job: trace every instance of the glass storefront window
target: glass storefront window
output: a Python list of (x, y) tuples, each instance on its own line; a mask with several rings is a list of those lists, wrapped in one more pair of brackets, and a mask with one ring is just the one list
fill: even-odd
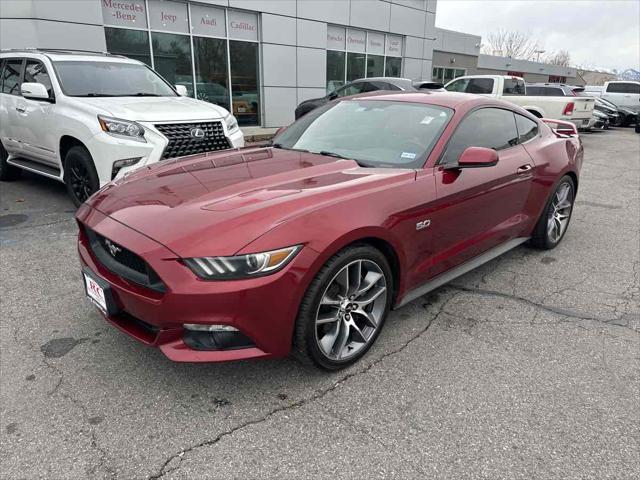
[(461, 69), (457, 69), (441, 67), (434, 67), (432, 71), (432, 80), (445, 84), (454, 79), (465, 75), (467, 70)]
[(153, 44), (153, 53), (155, 70), (167, 80), (171, 85), (184, 85), (187, 89), (189, 96), (194, 96), (191, 57), (190, 41), (189, 36), (163, 33), (152, 32), (151, 36)]
[(345, 84), (345, 52), (327, 50), (327, 73), (326, 77), (327, 83), (327, 93), (335, 90)]
[(349, 52), (347, 55), (347, 75), (346, 79), (348, 83), (349, 82), (361, 78), (365, 76), (365, 53), (353, 53)]
[(446, 68), (448, 69), (444, 69), (444, 73), (443, 82), (445, 84), (449, 82), (454, 79), (455, 70), (454, 69), (450, 69)]
[(133, 59), (138, 60), (151, 67), (151, 62), (148, 33), (145, 31), (105, 27), (105, 32), (107, 51), (114, 54), (123, 55)]
[(194, 50), (195, 68), (197, 95), (198, 99), (216, 104), (226, 109), (229, 109), (229, 101), (228, 78), (227, 61), (226, 40), (200, 37), (193, 37)]
[(361, 78), (388, 76), (401, 77), (402, 65), (403, 37), (376, 32), (353, 29), (329, 25), (327, 29), (327, 66), (326, 70), (327, 92), (331, 92), (345, 83)]
[(367, 62), (366, 77), (379, 77), (384, 76), (384, 57), (376, 55), (367, 55)]
[(239, 125), (257, 125), (260, 121), (258, 83), (258, 43), (235, 41), (229, 41), (230, 52), (231, 77), (232, 91), (232, 112), (237, 118)]
[(387, 57), (386, 59), (385, 76), (390, 77), (401, 77), (401, 70), (402, 58), (396, 57)]

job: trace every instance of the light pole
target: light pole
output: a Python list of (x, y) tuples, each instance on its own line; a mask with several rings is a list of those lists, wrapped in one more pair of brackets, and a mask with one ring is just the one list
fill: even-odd
[(539, 62), (540, 58), (540, 54), (544, 53), (547, 51), (545, 50), (536, 50), (533, 52), (537, 54), (537, 57), (536, 62), (540, 63)]

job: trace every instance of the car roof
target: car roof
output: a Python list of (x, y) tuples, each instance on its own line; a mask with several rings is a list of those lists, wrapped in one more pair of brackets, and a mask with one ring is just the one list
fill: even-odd
[(407, 78), (395, 77), (369, 77), (365, 78), (359, 78), (350, 83), (373, 81), (386, 82), (400, 87), (405, 89), (413, 87), (413, 81)]
[(138, 64), (142, 62), (124, 56), (112, 54), (107, 52), (99, 52), (76, 50), (52, 49), (28, 49), (14, 49), (0, 50), (0, 56), (5, 57), (36, 56), (41, 55), (53, 60), (82, 61), (110, 62), (129, 63), (134, 63)]
[(469, 108), (480, 105), (487, 106), (495, 106), (517, 110), (516, 106), (504, 101), (483, 96), (465, 93), (451, 92), (434, 92), (430, 93), (418, 92), (399, 92), (377, 91), (375, 92), (365, 93), (347, 98), (361, 100), (379, 100), (428, 104), (451, 108), (454, 109), (463, 105)]

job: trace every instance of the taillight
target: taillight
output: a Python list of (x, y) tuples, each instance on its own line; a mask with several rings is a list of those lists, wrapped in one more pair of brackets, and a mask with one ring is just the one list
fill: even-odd
[(563, 113), (563, 115), (567, 116), (571, 116), (574, 110), (574, 106), (575, 108), (574, 102), (569, 102), (565, 107)]

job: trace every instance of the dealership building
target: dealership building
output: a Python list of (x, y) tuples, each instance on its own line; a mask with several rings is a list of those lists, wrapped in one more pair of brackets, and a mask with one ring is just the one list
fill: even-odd
[(232, 110), (242, 125), (280, 126), (292, 122), (295, 106), (303, 100), (325, 95), (327, 88), (334, 88), (350, 80), (367, 76), (404, 76), (412, 78), (429, 78), (435, 33), (435, 0), (202, 0), (196, 1), (156, 0), (0, 0), (0, 48), (30, 47), (106, 51), (136, 58), (150, 65), (172, 83), (186, 86), (190, 94)]
[(120, 54), (145, 62), (173, 84), (184, 85), (191, 96), (223, 106), (234, 113), (242, 126), (278, 127), (292, 122), (296, 104), (307, 99), (321, 96), (347, 82), (362, 77), (395, 76), (445, 82), (464, 74), (501, 73), (519, 74), (532, 81), (569, 81), (576, 75), (573, 69), (479, 54), (482, 37), (435, 28), (436, 0), (36, 0), (0, 0), (0, 49), (38, 48), (86, 50)]

